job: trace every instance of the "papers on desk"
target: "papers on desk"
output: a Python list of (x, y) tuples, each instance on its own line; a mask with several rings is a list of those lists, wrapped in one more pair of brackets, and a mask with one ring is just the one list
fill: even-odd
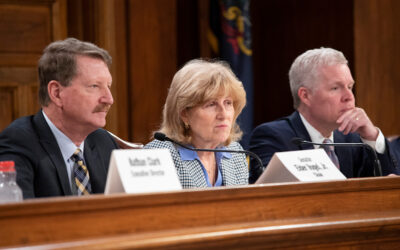
[(266, 169), (256, 182), (256, 184), (265, 183), (287, 182), (310, 181), (344, 180), (346, 178), (332, 162), (329, 157), (323, 149), (313, 149), (309, 150), (304, 150), (283, 152), (275, 153), (273, 156)]

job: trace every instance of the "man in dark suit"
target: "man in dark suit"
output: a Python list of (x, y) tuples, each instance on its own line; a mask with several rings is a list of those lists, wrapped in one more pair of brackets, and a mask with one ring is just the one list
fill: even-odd
[[(343, 143), (364, 142), (375, 148), (382, 166), (383, 176), (399, 171), (394, 166), (388, 148), (387, 143), (381, 131), (372, 123), (363, 109), (356, 107), (353, 92), (354, 82), (345, 57), (341, 52), (328, 48), (322, 48), (307, 51), (296, 58), (289, 72), (290, 85), (294, 103), (295, 112), (289, 116), (276, 121), (265, 123), (258, 126), (252, 133), (250, 141), (250, 149), (262, 159), (265, 168), (275, 152), (309, 149), (315, 148), (311, 145), (295, 145), (291, 142), (293, 137), (298, 137), (308, 141), (319, 143), (328, 142)], [(373, 176), (373, 154), (364, 148), (352, 147), (335, 147), (333, 156), (341, 172), (348, 178), (355, 177)], [(254, 183), (263, 171), (256, 162), (252, 161), (250, 171), (250, 183)]]
[(17, 183), (22, 189), (24, 198), (72, 195), (82, 195), (92, 193), (103, 193), (104, 191), (111, 151), (119, 147), (108, 132), (100, 128), (106, 125), (106, 115), (113, 102), (113, 98), (110, 90), (112, 79), (109, 69), (111, 65), (111, 58), (108, 52), (93, 44), (70, 38), (65, 40), (52, 43), (46, 47), (38, 65), (39, 79), (39, 100), (42, 108), (36, 115), (20, 118), (16, 120), (0, 134), (0, 160), (15, 160), (17, 175)]

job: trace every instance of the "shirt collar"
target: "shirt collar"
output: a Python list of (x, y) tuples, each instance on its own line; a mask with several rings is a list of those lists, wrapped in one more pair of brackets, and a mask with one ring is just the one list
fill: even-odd
[[(310, 136), (311, 141), (317, 143), (323, 143), (325, 137), (322, 136), (320, 132), (316, 129), (303, 117), (301, 113), (299, 113), (301, 119), (307, 131)], [(333, 143), (333, 132), (332, 132), (328, 139), (330, 139)]]
[[(50, 129), (55, 137), (58, 145), (60, 149), (64, 160), (68, 161), (75, 151), (77, 147), (68, 137), (55, 126), (47, 116), (43, 110), (42, 111), (42, 112), (46, 121), (50, 128)], [(84, 140), (79, 147), (82, 153), (84, 152)]]
[[(200, 160), (196, 151), (191, 150), (178, 146), (178, 148), (177, 148), (182, 160), (187, 161), (192, 160), (196, 160), (194, 159)], [(216, 152), (216, 157), (219, 158), (228, 158), (228, 159), (232, 158), (232, 157), (231, 153), (227, 152)], [(228, 148), (224, 147), (218, 147), (215, 149), (222, 149), (226, 150)], [(193, 146), (188, 146), (191, 148), (193, 148)]]

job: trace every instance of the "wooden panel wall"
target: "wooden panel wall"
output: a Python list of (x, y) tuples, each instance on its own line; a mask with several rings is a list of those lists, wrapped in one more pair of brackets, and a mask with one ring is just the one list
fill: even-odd
[(107, 50), (113, 58), (111, 72), (113, 79), (112, 91), (114, 99), (114, 103), (107, 117), (107, 122), (106, 129), (126, 140), (130, 140), (130, 121), (128, 83), (128, 79), (129, 73), (127, 69), (128, 65), (127, 44), (127, 18), (126, 14), (127, 0), (87, 0), (83, 1), (77, 0), (68, 0), (68, 36), (91, 42)]
[(253, 44), (253, 55), (255, 112), (254, 123), (256, 125), (288, 115), (294, 111), (289, 85), (288, 72), (292, 63), (297, 56), (309, 49), (324, 47), (331, 47), (342, 51), (350, 62), (350, 68), (353, 68), (353, 2), (346, 0), (325, 1), (313, 0), (270, 0), (266, 1), (258, 0), (251, 0), (251, 9)]
[[(106, 128), (124, 139), (144, 143), (148, 142), (152, 131), (160, 126), (162, 109), (167, 93), (167, 89), (176, 70), (189, 60), (196, 57), (210, 57), (210, 51), (207, 43), (208, 1), (162, 0), (84, 0), (35, 0), (6, 1), (0, 0), (0, 7), (0, 92), (0, 131), (17, 117), (37, 112), (37, 95), (36, 64), (42, 50), (51, 41), (69, 36), (96, 43), (110, 52), (114, 62), (112, 67), (114, 104), (109, 114)], [(305, 50), (322, 46), (332, 47), (343, 51), (350, 63), (350, 67), (356, 80), (356, 98), (358, 105), (366, 109), (371, 118), (386, 135), (400, 133), (397, 124), (399, 114), (396, 96), (399, 88), (397, 82), (400, 76), (397, 69), (399, 49), (398, 21), (396, 16), (400, 8), (397, 0), (340, 0), (334, 1), (300, 0), (252, 0), (251, 7), (255, 96), (255, 125), (289, 114), (293, 111), (287, 73), (293, 60)]]
[(400, 21), (399, 17), (400, 9), (400, 1), (394, 0), (355, 0), (354, 16), (355, 22), (355, 43), (356, 85), (357, 94), (356, 99), (358, 104), (366, 110), (372, 120), (383, 132), (387, 136), (396, 134), (400, 134), (400, 100), (399, 96), (400, 90), (400, 28)]
[(175, 0), (133, 0), (129, 2), (128, 11), (129, 19), (128, 24), (129, 64), (128, 68), (129, 72), (129, 92), (131, 128), (133, 141), (146, 143), (149, 139), (152, 131), (158, 128), (161, 120), (162, 108), (167, 94), (167, 90), (169, 86), (173, 76), (177, 69), (177, 4)]
[(151, 132), (160, 126), (162, 109), (171, 80), (178, 67), (188, 60), (197, 57), (199, 53), (197, 23), (197, 2), (191, 2), (179, 0), (152, 0), (148, 1), (134, 0), (119, 0), (101, 1), (89, 0), (85, 1), (68, 0), (68, 19), (69, 35), (77, 38), (95, 43), (109, 51), (113, 58), (112, 70), (114, 103), (108, 115), (106, 128), (126, 140), (143, 143), (150, 141)]
[(66, 33), (66, 25), (65, 21), (66, 13), (66, 5), (64, 0), (42, 1), (25, 0), (17, 1), (8, 0), (10, 1), (0, 1), (0, 32), (1, 36), (0, 43), (0, 131), (16, 118), (37, 112), (39, 107), (37, 94), (38, 86), (36, 65), (43, 49), (49, 42), (65, 37)]
[(128, 90), (127, 59), (127, 50), (126, 29), (127, 25), (125, 12), (126, 4), (125, 0), (115, 0), (111, 1), (107, 0), (95, 1), (99, 5), (99, 9), (96, 20), (97, 25), (95, 26), (98, 30), (97, 43), (100, 47), (106, 48), (113, 57), (113, 64), (111, 69), (111, 73), (113, 77), (113, 82), (112, 91), (115, 100), (110, 112), (107, 117), (108, 120), (106, 128), (116, 134), (126, 139), (129, 138), (129, 124)]

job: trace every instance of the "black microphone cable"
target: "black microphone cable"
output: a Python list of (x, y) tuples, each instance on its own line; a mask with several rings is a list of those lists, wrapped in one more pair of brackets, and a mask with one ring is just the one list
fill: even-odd
[(193, 151), (213, 152), (220, 152), (239, 153), (243, 153), (247, 155), (249, 155), (256, 159), (260, 168), (263, 170), (264, 168), (261, 160), (258, 155), (250, 151), (244, 150), (238, 150), (218, 149), (209, 149), (191, 148), (166, 136), (165, 134), (160, 132), (156, 132), (154, 135), (154, 138), (160, 141), (169, 141), (182, 147)]

